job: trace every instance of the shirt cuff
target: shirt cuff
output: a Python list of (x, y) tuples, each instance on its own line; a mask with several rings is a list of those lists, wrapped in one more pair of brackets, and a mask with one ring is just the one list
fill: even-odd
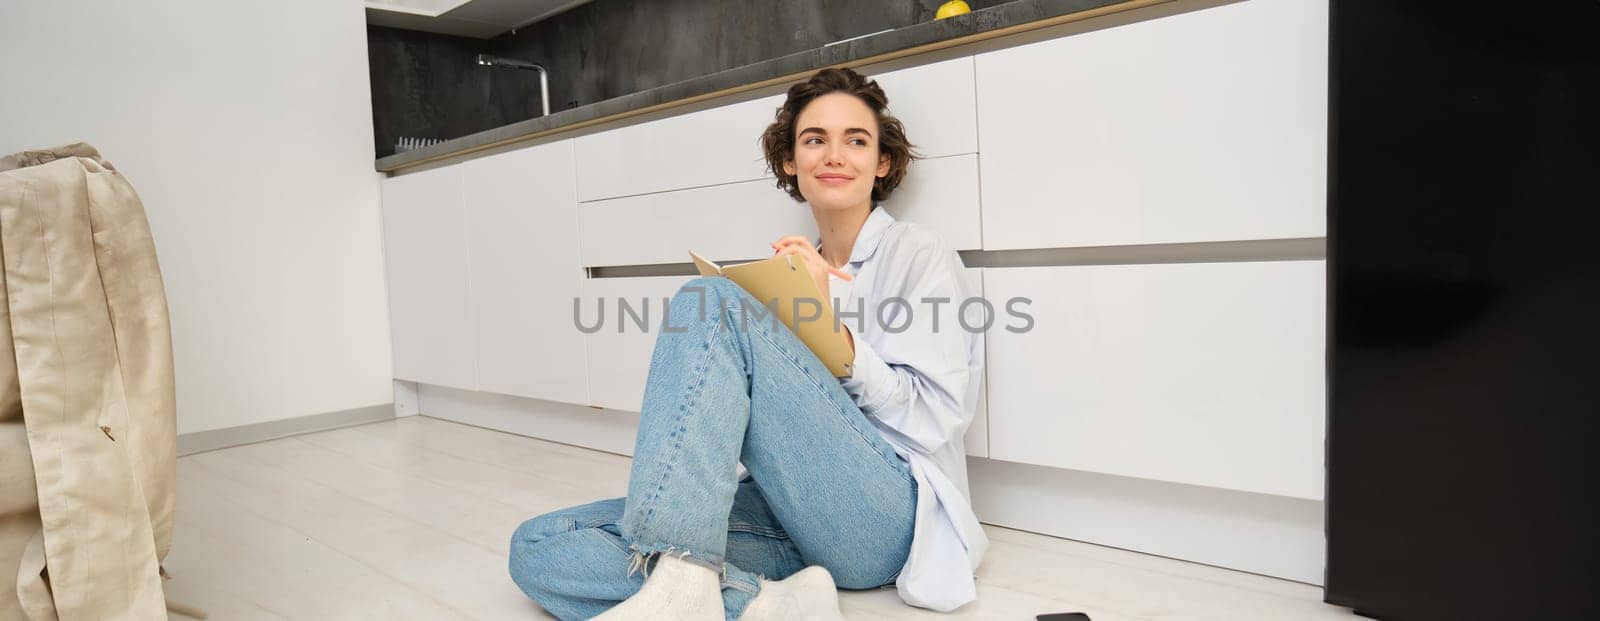
[(869, 414), (881, 407), (892, 393), (898, 378), (894, 371), (885, 363), (868, 343), (857, 335), (854, 342), (855, 352), (851, 375), (841, 380), (842, 386), (859, 408)]

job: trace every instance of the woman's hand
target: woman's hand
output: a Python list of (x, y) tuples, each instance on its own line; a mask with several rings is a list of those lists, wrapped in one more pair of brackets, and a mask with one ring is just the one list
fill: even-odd
[(854, 279), (849, 274), (828, 264), (820, 255), (808, 239), (802, 236), (787, 236), (771, 243), (776, 256), (793, 255), (803, 261), (810, 275), (824, 298), (821, 302), (831, 309), (831, 298), (827, 275), (834, 274), (848, 281)]

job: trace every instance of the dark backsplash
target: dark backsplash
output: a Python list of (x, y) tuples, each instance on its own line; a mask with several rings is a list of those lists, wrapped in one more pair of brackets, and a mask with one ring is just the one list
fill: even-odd
[[(804, 1), (696, 0), (597, 0), (517, 31), (486, 40), (368, 26), (368, 44), (377, 158), (393, 154), (399, 137), (451, 139), (540, 115), (538, 72), (478, 66), (474, 59), (480, 52), (540, 64), (549, 70), (550, 108), (554, 112), (823, 46), (831, 42), (928, 21), (943, 0), (808, 0)], [(967, 0), (974, 11), (1003, 3), (1008, 0)]]

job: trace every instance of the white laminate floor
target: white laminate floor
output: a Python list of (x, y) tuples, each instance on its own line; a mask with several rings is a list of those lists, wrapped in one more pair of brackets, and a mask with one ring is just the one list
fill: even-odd
[[(179, 460), (179, 499), (174, 546), (165, 564), (174, 579), (167, 583), (169, 600), (205, 609), (213, 619), (532, 619), (549, 618), (508, 579), (506, 568), (509, 535), (523, 519), (551, 510), (625, 493), (629, 464), (628, 458), (428, 418), (411, 417), (188, 456)], [(986, 526), (993, 543), (979, 574), (980, 600), (948, 616), (903, 606), (893, 590), (842, 593), (841, 602), (849, 619), (929, 618), (1030, 620), (1039, 613), (1081, 611), (1098, 621), (1138, 619), (1354, 619), (1348, 610), (1323, 604), (1318, 587), (1001, 528)]]

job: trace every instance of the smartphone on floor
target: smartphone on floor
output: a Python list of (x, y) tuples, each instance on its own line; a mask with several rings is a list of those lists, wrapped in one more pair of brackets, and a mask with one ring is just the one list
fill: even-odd
[(1092, 621), (1087, 614), (1078, 612), (1072, 612), (1070, 613), (1059, 613), (1043, 614), (1035, 616), (1037, 621)]

